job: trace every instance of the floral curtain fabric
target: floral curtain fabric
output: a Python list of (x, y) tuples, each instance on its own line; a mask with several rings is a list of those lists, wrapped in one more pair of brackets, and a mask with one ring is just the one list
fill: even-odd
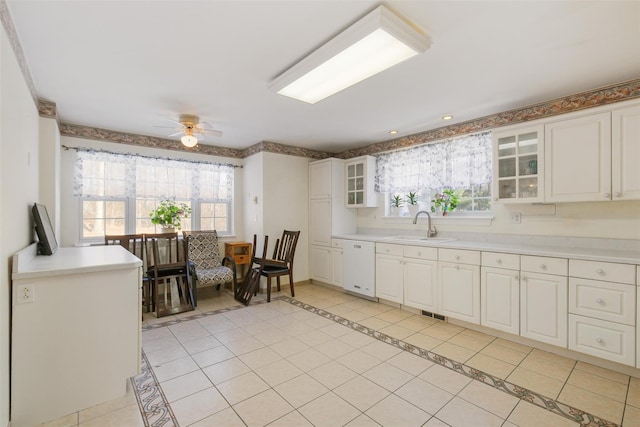
[(215, 202), (226, 202), (232, 199), (234, 165), (197, 162), (149, 157), (130, 154), (124, 154), (78, 149), (75, 165), (73, 195), (81, 197), (122, 198), (128, 197), (165, 199), (170, 198), (204, 200)]
[(445, 188), (460, 189), (467, 189), (473, 186), (487, 185), (491, 183), (492, 177), (492, 143), (490, 131), (466, 136), (448, 139), (441, 142), (433, 143), (398, 151), (384, 153), (377, 156), (376, 191), (393, 193), (417, 191), (428, 194), (433, 194)]

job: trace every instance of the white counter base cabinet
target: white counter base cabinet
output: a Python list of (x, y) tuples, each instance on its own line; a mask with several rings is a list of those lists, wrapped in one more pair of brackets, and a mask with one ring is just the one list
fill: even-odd
[(376, 282), (376, 297), (401, 304), (405, 303), (404, 300), (403, 284), (404, 280), (403, 275), (403, 246), (399, 245), (385, 244), (376, 244), (376, 274), (375, 278)]
[(332, 251), (329, 247), (312, 245), (310, 249), (310, 269), (311, 271), (310, 276), (312, 280), (317, 280), (328, 284), (332, 283), (333, 258)]
[[(73, 248), (61, 248), (52, 256), (35, 256), (35, 244), (14, 255), (12, 283), (11, 396), (11, 427), (33, 426), (125, 395), (127, 379), (139, 373), (141, 333), (141, 261), (120, 246), (108, 246)], [(26, 303), (19, 300), (20, 292), (26, 287), (30, 290), (33, 300)]]
[(631, 366), (635, 366), (635, 327), (577, 315), (569, 314), (569, 349), (577, 351)]
[(404, 271), (404, 303), (406, 306), (416, 308), (434, 313), (438, 313), (437, 297), (436, 291), (437, 283), (437, 261), (409, 258), (405, 258)]
[(439, 249), (438, 277), (439, 277), (437, 290), (439, 307), (439, 314), (451, 317), (480, 325), (480, 252), (464, 250), (444, 249)]
[(567, 277), (527, 272), (523, 272), (520, 283), (521, 305), (520, 309), (521, 315), (521, 335), (533, 339), (562, 347), (567, 347), (567, 294), (568, 288)]

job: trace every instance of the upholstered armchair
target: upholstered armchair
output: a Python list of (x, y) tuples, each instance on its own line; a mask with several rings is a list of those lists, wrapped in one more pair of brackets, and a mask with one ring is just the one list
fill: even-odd
[(188, 262), (192, 265), (195, 279), (194, 294), (194, 307), (197, 303), (197, 288), (198, 284), (205, 285), (216, 285), (219, 290), (221, 285), (230, 282), (235, 286), (237, 280), (235, 263), (233, 259), (229, 257), (221, 257), (217, 233), (214, 229), (213, 231), (183, 231), (185, 242)]

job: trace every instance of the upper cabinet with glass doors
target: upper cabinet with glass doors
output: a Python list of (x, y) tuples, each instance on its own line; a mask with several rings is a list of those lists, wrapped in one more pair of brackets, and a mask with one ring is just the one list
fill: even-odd
[(543, 183), (544, 139), (544, 126), (538, 126), (516, 128), (493, 133), (493, 200), (500, 203), (527, 203), (542, 202), (544, 195)]
[(374, 181), (376, 162), (374, 156), (362, 156), (345, 161), (346, 174), (345, 179), (346, 189), (345, 193), (346, 197), (346, 207), (377, 207), (374, 189)]

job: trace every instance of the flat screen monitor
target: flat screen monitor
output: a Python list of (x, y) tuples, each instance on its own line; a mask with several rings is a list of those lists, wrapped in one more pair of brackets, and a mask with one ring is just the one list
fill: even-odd
[(33, 218), (34, 218), (36, 232), (39, 241), (38, 246), (38, 253), (42, 255), (52, 255), (57, 249), (57, 243), (51, 222), (45, 205), (35, 203), (32, 209)]

